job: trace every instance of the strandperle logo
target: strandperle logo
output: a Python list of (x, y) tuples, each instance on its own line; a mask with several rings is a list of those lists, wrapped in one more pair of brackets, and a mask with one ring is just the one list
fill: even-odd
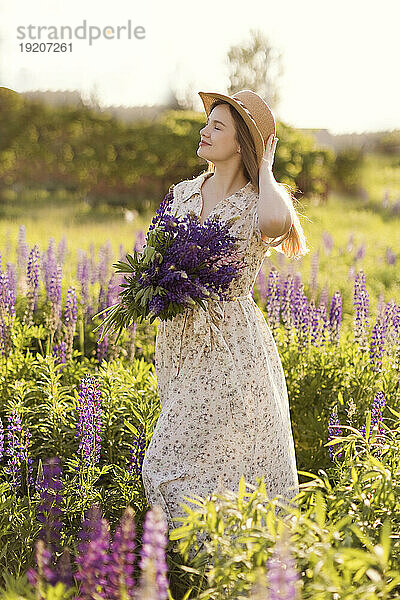
[(130, 18), (125, 25), (112, 26), (108, 25), (101, 27), (94, 25), (87, 25), (86, 18), (81, 26), (80, 24), (74, 28), (70, 26), (40, 25), (17, 26), (17, 38), (22, 40), (57, 41), (74, 40), (72, 39), (84, 40), (88, 40), (91, 46), (94, 40), (104, 39), (110, 40), (113, 39), (145, 39), (145, 28), (141, 25), (133, 27)]

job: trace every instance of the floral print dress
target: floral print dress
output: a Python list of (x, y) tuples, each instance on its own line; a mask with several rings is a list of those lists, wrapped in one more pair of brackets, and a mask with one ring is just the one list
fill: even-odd
[[(198, 306), (165, 321), (159, 321), (155, 346), (155, 363), (161, 412), (142, 464), (142, 477), (148, 505), (160, 504), (165, 514), (169, 530), (182, 525), (178, 518), (187, 515), (180, 503), (195, 507), (183, 497), (206, 496), (225, 487), (235, 491), (243, 474), (246, 482), (256, 485), (256, 477), (264, 476), (267, 494), (271, 498), (280, 495), (290, 501), (299, 491), (294, 444), (291, 425), (287, 389), (283, 369), (274, 339), (261, 311), (250, 294), (265, 257), (270, 254), (269, 247), (278, 245), (287, 237), (262, 239), (258, 221), (257, 205), (258, 193), (249, 181), (243, 188), (218, 203), (208, 217), (217, 214), (223, 222), (239, 215), (230, 230), (240, 241), (239, 249), (245, 251), (246, 266), (230, 286), (235, 301), (206, 300), (207, 311)], [(186, 180), (172, 186), (173, 200), (169, 211), (177, 216), (183, 216), (192, 210), (199, 218), (202, 211), (201, 185), (210, 172), (205, 172), (191, 180)]]

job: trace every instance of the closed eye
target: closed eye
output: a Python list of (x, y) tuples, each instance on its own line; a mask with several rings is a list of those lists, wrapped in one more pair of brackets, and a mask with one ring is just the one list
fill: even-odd
[[(217, 130), (221, 130), (222, 129), (215, 126), (213, 127)], [(213, 120), (215, 123), (219, 121), (213, 119)], [(207, 120), (207, 125), (209, 124), (209, 120)], [(222, 122), (220, 123), (224, 126), (225, 126)]]

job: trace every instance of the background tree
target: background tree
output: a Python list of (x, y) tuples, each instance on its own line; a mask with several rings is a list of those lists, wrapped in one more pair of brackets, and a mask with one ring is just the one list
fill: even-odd
[(276, 52), (264, 34), (259, 30), (250, 29), (250, 40), (231, 47), (228, 52), (227, 57), (227, 62), (229, 70), (229, 86), (227, 92), (229, 96), (242, 89), (251, 89), (257, 93), (268, 102), (272, 109), (276, 107), (280, 99), (277, 87), (277, 81), (283, 72), (282, 63), (282, 54)]

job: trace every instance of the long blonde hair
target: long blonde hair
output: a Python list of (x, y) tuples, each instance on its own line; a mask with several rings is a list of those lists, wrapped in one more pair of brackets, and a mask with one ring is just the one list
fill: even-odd
[[(231, 104), (221, 99), (217, 99), (211, 104), (210, 111), (217, 105), (224, 104), (228, 106), (235, 124), (236, 140), (240, 146), (241, 152), (243, 172), (245, 177), (249, 178), (259, 194), (259, 171), (254, 140), (244, 120)], [(292, 218), (292, 224), (289, 236), (282, 243), (282, 253), (289, 258), (294, 258), (299, 259), (311, 251), (307, 246), (304, 231), (300, 223), (299, 214), (294, 205), (298, 201), (295, 197), (289, 185), (277, 183), (286, 193), (288, 200), (287, 204)], [(215, 172), (215, 166), (211, 161), (207, 161), (208, 165), (207, 172)]]

